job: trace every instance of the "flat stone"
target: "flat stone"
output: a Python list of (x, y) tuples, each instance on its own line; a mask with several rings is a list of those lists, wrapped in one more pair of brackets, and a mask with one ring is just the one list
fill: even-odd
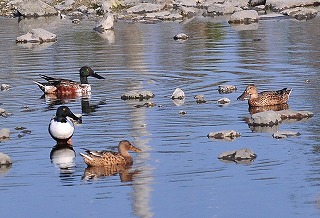
[(249, 125), (256, 126), (269, 126), (278, 125), (282, 120), (280, 116), (277, 112), (270, 110), (271, 111), (266, 111), (253, 114), (249, 120)]
[(241, 10), (243, 11), (238, 11), (232, 14), (229, 21), (227, 21), (231, 24), (244, 24), (257, 23), (259, 19), (259, 16), (257, 11), (253, 10)]
[(287, 9), (282, 11), (281, 13), (285, 15), (287, 15), (294, 18), (298, 20), (308, 20), (313, 18), (316, 17), (316, 16), (318, 12), (316, 9), (312, 8), (296, 7), (297, 8)]
[(136, 5), (127, 9), (127, 13), (147, 13), (154, 12), (162, 10), (165, 6), (166, 5), (159, 4), (143, 3)]
[(207, 10), (208, 13), (210, 14), (219, 15), (230, 14), (235, 13), (233, 12), (240, 10), (230, 2), (227, 1), (222, 4), (218, 3), (210, 5)]
[(232, 151), (228, 151), (224, 152), (219, 155), (218, 159), (230, 161), (236, 162), (247, 161), (253, 161), (257, 156), (253, 151), (247, 148), (243, 148), (241, 149)]
[(271, 8), (271, 9), (275, 11), (279, 11), (290, 8), (302, 6), (312, 6), (318, 4), (319, 4), (319, 0), (266, 0), (266, 5)]
[(222, 130), (224, 131), (212, 132), (207, 135), (208, 138), (223, 139), (232, 140), (241, 136), (241, 134), (233, 130)]
[(273, 137), (277, 139), (288, 138), (286, 137), (293, 136), (297, 136), (302, 135), (298, 132), (290, 131), (277, 131), (277, 132), (273, 134)]
[(122, 101), (123, 100), (138, 99), (140, 100), (153, 98), (155, 95), (150, 91), (132, 91), (128, 92), (121, 96)]
[(22, 16), (27, 17), (32, 17), (47, 16), (56, 15), (59, 13), (58, 12), (55, 8), (40, 0), (23, 0), (20, 2), (16, 2), (16, 6), (18, 11)]
[(275, 112), (280, 116), (282, 120), (291, 119), (299, 120), (308, 118), (313, 117), (314, 114), (312, 112), (308, 111), (296, 111), (288, 109), (289, 110), (283, 110)]
[(41, 28), (36, 28), (38, 29), (33, 29), (28, 32), (27, 34), (17, 37), (16, 42), (17, 43), (40, 43), (53, 42), (57, 41), (57, 37), (56, 35), (45, 30)]
[(12, 161), (10, 157), (6, 154), (0, 152), (0, 165), (10, 166), (12, 163)]

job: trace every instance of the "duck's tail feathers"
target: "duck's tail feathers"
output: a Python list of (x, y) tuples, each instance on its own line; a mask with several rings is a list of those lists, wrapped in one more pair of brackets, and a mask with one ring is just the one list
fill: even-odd
[(35, 81), (32, 81), (37, 85), (38, 85), (38, 86), (45, 94), (45, 85), (39, 82)]
[(80, 153), (80, 157), (81, 156), (85, 159), (92, 160), (94, 159), (89, 156), (80, 152), (79, 155)]

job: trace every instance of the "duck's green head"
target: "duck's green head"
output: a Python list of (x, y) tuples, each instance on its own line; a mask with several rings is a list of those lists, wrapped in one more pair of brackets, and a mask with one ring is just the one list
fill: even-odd
[(81, 66), (80, 73), (80, 80), (82, 84), (88, 84), (87, 77), (90, 76), (100, 79), (105, 79), (105, 78), (94, 72), (91, 68), (87, 66), (83, 66), (82, 68)]

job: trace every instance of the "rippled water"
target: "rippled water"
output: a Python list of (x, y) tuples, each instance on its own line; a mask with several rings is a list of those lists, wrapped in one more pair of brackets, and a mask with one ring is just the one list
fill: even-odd
[[(10, 169), (1, 169), (0, 184), (0, 203), (1, 215), (11, 217), (45, 216), (94, 217), (214, 217), (248, 216), (261, 217), (318, 217), (320, 213), (320, 180), (319, 109), (320, 30), (318, 17), (305, 23), (287, 19), (263, 19), (250, 30), (239, 31), (237, 27), (232, 27), (223, 19), (196, 19), (183, 23), (168, 22), (153, 24), (145, 24), (117, 22), (114, 31), (103, 36), (92, 31), (95, 21), (84, 20), (78, 26), (66, 20), (53, 19), (21, 20), (0, 18), (1, 53), (0, 66), (1, 77), (0, 82), (10, 84), (11, 90), (0, 92), (0, 106), (13, 115), (6, 118), (0, 117), (1, 128), (11, 128), (11, 140), (0, 143), (0, 151), (9, 154), (15, 162)], [(311, 111), (316, 115), (308, 120), (283, 123), (274, 129), (299, 131), (302, 135), (281, 140), (274, 139), (268, 130), (251, 130), (242, 118), (249, 117), (247, 102), (235, 101), (248, 83), (256, 83), (261, 90), (289, 87), (294, 89), (289, 102), (290, 109)], [(50, 160), (50, 153), (55, 143), (47, 131), (48, 124), (58, 105), (62, 103), (70, 107), (73, 113), (83, 113), (83, 124), (76, 126), (73, 144), (76, 155), (73, 168), (61, 169)], [(86, 172), (86, 166), (78, 153), (84, 148), (95, 149), (113, 149), (121, 139), (127, 139), (144, 151), (134, 155), (134, 166), (123, 173), (86, 180), (84, 176), (88, 173), (108, 174), (108, 172)], [(107, 79), (103, 80), (88, 78), (94, 88), (90, 100), (76, 98), (65, 102), (41, 97), (41, 92), (31, 80), (39, 80), (38, 73), (78, 80), (78, 69), (86, 64)], [(38, 26), (58, 35), (58, 41), (54, 44), (29, 47), (15, 44), (15, 38)], [(257, 159), (249, 164), (224, 163), (216, 159), (221, 152), (243, 148), (251, 148), (257, 155)], [(134, 106), (145, 102), (120, 100), (120, 96), (130, 90), (151, 90), (156, 96), (152, 101), (158, 105), (150, 108)], [(206, 135), (210, 132), (231, 129), (241, 132), (241, 137), (231, 142), (208, 139)], [(183, 105), (176, 106), (169, 97), (177, 86), (186, 92), (186, 99)], [(237, 92), (221, 95), (217, 90), (219, 84), (232, 84), (238, 87)], [(189, 41), (179, 42), (172, 40), (173, 35), (185, 31), (190, 37)], [(215, 101), (225, 96), (232, 101), (228, 106), (220, 107)], [(198, 105), (193, 97), (198, 94), (204, 94), (208, 103)], [(31, 130), (31, 134), (23, 134), (15, 128), (21, 126)], [(180, 116), (181, 109), (187, 113)]]

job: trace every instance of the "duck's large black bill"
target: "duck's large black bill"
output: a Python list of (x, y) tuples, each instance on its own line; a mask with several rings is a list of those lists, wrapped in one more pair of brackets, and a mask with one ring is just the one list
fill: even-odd
[(96, 73), (94, 73), (90, 76), (97, 78), (98, 79), (105, 79), (105, 78)]

